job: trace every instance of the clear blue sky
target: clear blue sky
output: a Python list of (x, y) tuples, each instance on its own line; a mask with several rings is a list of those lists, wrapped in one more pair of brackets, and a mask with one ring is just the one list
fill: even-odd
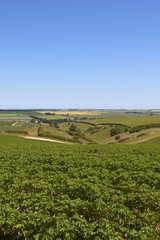
[(154, 0), (40, 0), (5, 0), (0, 2), (0, 109), (9, 108), (160, 108), (160, 0)]

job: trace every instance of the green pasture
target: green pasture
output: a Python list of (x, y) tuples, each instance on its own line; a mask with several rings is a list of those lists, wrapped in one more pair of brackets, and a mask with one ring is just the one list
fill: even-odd
[(0, 113), (0, 121), (6, 121), (4, 120), (9, 121), (27, 121), (31, 120), (31, 117), (29, 116), (34, 115), (36, 116), (37, 114), (37, 112), (33, 111), (26, 111), (20, 110), (16, 111), (12, 110), (5, 111), (1, 110)]
[(137, 126), (149, 124), (160, 123), (160, 116), (142, 116), (144, 117), (140, 116), (142, 117), (137, 117), (119, 118), (103, 119), (98, 119), (85, 121), (88, 122), (95, 124), (105, 124), (109, 123), (122, 124), (132, 127)]
[(0, 117), (16, 117), (19, 116), (17, 117), (25, 116), (25, 114), (21, 113), (1, 113), (0, 111)]
[(67, 138), (71, 138), (69, 139), (73, 138), (65, 132), (67, 131), (61, 131), (55, 127), (52, 127), (48, 125), (42, 124), (44, 125), (40, 125), (42, 126), (43, 130), (45, 133), (49, 133), (54, 135), (63, 137)]
[(4, 116), (1, 116), (0, 114), (0, 121), (29, 121), (32, 119), (28, 116), (17, 116), (13, 115), (7, 116), (8, 115)]
[(140, 114), (138, 113), (132, 113), (125, 111), (127, 112), (123, 111), (118, 111), (114, 110), (116, 111), (112, 110), (114, 111), (105, 111), (101, 112), (101, 115), (100, 116), (96, 116), (96, 120), (98, 118), (106, 119), (119, 118), (125, 118), (138, 117), (145, 116), (149, 116), (149, 113), (148, 112), (144, 112)]
[(59, 115), (49, 115), (41, 114), (37, 114), (36, 116), (37, 118), (41, 118), (49, 120), (53, 120), (62, 119), (66, 119), (67, 117)]

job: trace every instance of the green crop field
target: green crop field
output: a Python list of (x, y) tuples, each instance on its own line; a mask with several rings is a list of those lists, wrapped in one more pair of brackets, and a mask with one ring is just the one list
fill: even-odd
[(38, 118), (44, 118), (48, 120), (54, 120), (61, 119), (65, 119), (68, 117), (57, 115), (58, 116), (54, 115), (50, 115), (40, 114), (36, 114), (38, 115), (34, 115)]
[(30, 121), (31, 119), (30, 115), (31, 116), (32, 115), (36, 116), (38, 113), (34, 111), (29, 110), (31, 111), (16, 110), (18, 111), (14, 110), (1, 110), (0, 113), (0, 121)]
[(95, 124), (111, 123), (122, 124), (133, 127), (136, 126), (144, 125), (149, 124), (151, 124), (160, 123), (160, 116), (145, 116), (141, 117), (135, 117), (129, 118), (131, 117), (119, 118), (103, 119), (88, 120), (85, 122), (89, 122)]
[(76, 240), (81, 239), (96, 240), (139, 239), (160, 239), (160, 158), (160, 147), (157, 145), (134, 145), (130, 146), (122, 145), (63, 145), (48, 142), (24, 139), (13, 136), (0, 135), (0, 239), (5, 240), (15, 240), (19, 239), (34, 240), (51, 240), (55, 239), (68, 240)]
[(0, 132), (5, 132), (9, 130), (28, 130), (35, 127), (36, 125), (36, 124), (29, 122), (21, 121), (23, 122), (19, 121), (0, 121)]
[(24, 113), (23, 111), (17, 111), (19, 112), (11, 111), (0, 111), (0, 121), (21, 121), (19, 120), (23, 121), (21, 120), (25, 121), (29, 121), (31, 119), (29, 115), (29, 112)]
[(0, 113), (0, 116), (3, 117), (12, 117), (21, 116), (19, 117), (24, 116), (26, 116), (22, 113)]
[(0, 116), (0, 121), (29, 121), (32, 119), (30, 117), (26, 116), (20, 116), (22, 117), (18, 116), (2, 116), (4, 117)]
[(2, 127), (5, 126), (3, 127), (7, 126), (11, 126), (16, 122), (14, 121), (0, 121), (0, 127)]

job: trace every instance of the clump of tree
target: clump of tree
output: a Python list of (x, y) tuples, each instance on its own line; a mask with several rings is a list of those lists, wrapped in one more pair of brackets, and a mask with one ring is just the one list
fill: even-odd
[(79, 134), (80, 130), (76, 125), (72, 123), (70, 126), (69, 131), (78, 132)]
[(129, 130), (129, 128), (127, 127), (119, 126), (115, 126), (117, 127), (113, 127), (110, 131), (110, 133), (111, 137), (116, 135), (121, 134), (125, 132), (128, 132)]
[(29, 116), (33, 118), (32, 119), (38, 120), (43, 123), (48, 123), (49, 125), (53, 127), (54, 125), (57, 129), (58, 128), (58, 124), (65, 122), (69, 122), (71, 120), (69, 119), (59, 119), (49, 120), (45, 118), (39, 118), (35, 116)]
[(80, 120), (87, 120), (87, 117), (81, 117)]
[(75, 136), (79, 136), (80, 137), (81, 132), (79, 128), (78, 128), (73, 122), (70, 126), (68, 131), (66, 132), (70, 135)]
[(32, 117), (31, 121), (32, 123), (36, 123), (36, 119), (33, 119)]
[(45, 115), (52, 115), (53, 116), (57, 114), (53, 113), (45, 113)]

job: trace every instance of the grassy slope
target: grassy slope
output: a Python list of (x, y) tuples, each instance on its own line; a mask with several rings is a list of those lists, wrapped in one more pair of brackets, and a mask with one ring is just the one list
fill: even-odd
[(86, 132), (86, 136), (93, 140), (94, 141), (100, 143), (105, 143), (105, 140), (109, 138), (110, 138), (110, 129), (112, 128), (108, 127), (104, 128), (104, 126), (102, 126), (99, 131), (96, 132), (92, 134), (88, 132)]
[(156, 137), (156, 138), (151, 139), (143, 142), (143, 144), (150, 144), (148, 145), (153, 144), (160, 144), (160, 137)]
[[(93, 133), (93, 134), (87, 131), (88, 128), (93, 128), (94, 130), (94, 127), (84, 123), (74, 123), (81, 131), (82, 134), (85, 134), (85, 136), (95, 142), (101, 143), (105, 143), (105, 139), (108, 139), (110, 136), (110, 130), (111, 128), (109, 127), (101, 126), (99, 130), (97, 132)], [(69, 130), (70, 124), (71, 123), (61, 123), (63, 124), (59, 124), (59, 126), (60, 130), (65, 131)]]
[[(84, 132), (85, 131), (89, 128), (90, 125), (83, 123), (74, 123), (80, 130)], [(63, 123), (59, 124), (59, 126), (60, 130), (65, 131), (69, 130), (70, 126), (72, 123)]]
[(128, 138), (130, 139), (122, 143), (131, 144), (135, 144), (142, 143), (146, 141), (150, 140), (156, 137), (160, 137), (160, 128), (155, 128), (153, 129), (148, 129), (140, 131), (141, 132), (136, 132), (131, 134), (127, 132), (128, 133), (124, 133), (120, 135), (122, 140), (124, 138)]
[[(96, 142), (100, 144), (115, 143), (119, 143), (119, 142), (115, 140), (115, 135), (114, 137), (110, 137), (110, 133), (111, 127), (105, 126), (99, 126), (98, 130), (96, 131), (96, 127), (91, 126), (86, 124), (80, 123), (73, 123), (77, 126), (78, 126), (81, 131), (82, 134), (85, 134), (86, 137), (90, 139), (94, 142)], [(127, 143), (132, 144), (140, 143), (142, 142), (158, 136), (160, 136), (160, 128), (155, 128), (157, 129), (147, 129), (140, 132), (133, 133), (131, 134), (128, 132), (121, 134), (120, 135), (120, 139), (129, 138), (127, 141), (122, 142), (123, 144)], [(65, 131), (69, 130), (70, 124), (72, 123), (61, 123), (63, 124), (59, 124), (59, 129), (55, 128), (56, 127), (51, 127), (45, 124), (43, 124), (44, 131), (50, 133), (54, 135), (58, 135), (67, 138), (73, 138), (73, 136), (71, 136)], [(86, 130), (89, 128), (95, 129), (95, 130), (94, 134), (89, 131)], [(88, 142), (83, 142), (86, 143)]]
[(54, 127), (50, 127), (49, 125), (44, 124), (42, 125), (43, 127), (44, 132), (51, 133), (49, 134), (57, 135), (67, 138), (71, 139), (72, 137), (70, 135), (63, 131), (59, 131), (58, 129)]

